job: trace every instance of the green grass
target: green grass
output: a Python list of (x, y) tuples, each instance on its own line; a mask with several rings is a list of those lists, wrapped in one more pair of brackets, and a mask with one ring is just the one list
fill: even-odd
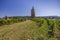
[(41, 27), (38, 27), (36, 24), (36, 22), (29, 20), (22, 22), (13, 24), (11, 25), (5, 25), (0, 27), (0, 40), (56, 40), (56, 38), (55, 37), (51, 38), (48, 37), (48, 33), (47, 35), (49, 28), (48, 30), (48, 26), (46, 22), (46, 21), (43, 23)]

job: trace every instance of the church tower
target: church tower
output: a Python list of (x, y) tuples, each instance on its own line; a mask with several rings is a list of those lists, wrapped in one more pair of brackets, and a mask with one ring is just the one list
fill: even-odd
[(34, 7), (32, 7), (31, 12), (31, 18), (35, 18), (35, 14)]

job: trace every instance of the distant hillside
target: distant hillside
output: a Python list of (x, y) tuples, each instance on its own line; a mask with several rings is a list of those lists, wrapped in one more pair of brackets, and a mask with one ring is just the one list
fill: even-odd
[[(60, 16), (39, 16), (37, 17), (36, 15), (36, 18), (45, 18), (56, 19), (60, 19)], [(16, 18), (22, 18), (31, 19), (31, 16), (7, 16), (7, 18), (11, 18), (9, 19)], [(6, 15), (5, 17), (1, 18), (0, 19), (5, 19)]]
[(56, 19), (60, 19), (60, 16), (42, 16), (42, 18), (49, 18)]

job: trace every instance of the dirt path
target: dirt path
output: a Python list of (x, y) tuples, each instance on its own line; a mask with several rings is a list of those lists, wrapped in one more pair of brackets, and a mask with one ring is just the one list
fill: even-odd
[(60, 34), (59, 34), (56, 36), (57, 40), (60, 40)]

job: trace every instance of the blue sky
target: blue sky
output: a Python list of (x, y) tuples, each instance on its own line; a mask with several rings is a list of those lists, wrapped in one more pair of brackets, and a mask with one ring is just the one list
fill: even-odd
[(33, 5), (35, 9), (35, 11), (36, 16), (60, 16), (60, 0), (0, 0), (0, 17), (9, 16), (30, 16), (31, 14), (31, 9)]

